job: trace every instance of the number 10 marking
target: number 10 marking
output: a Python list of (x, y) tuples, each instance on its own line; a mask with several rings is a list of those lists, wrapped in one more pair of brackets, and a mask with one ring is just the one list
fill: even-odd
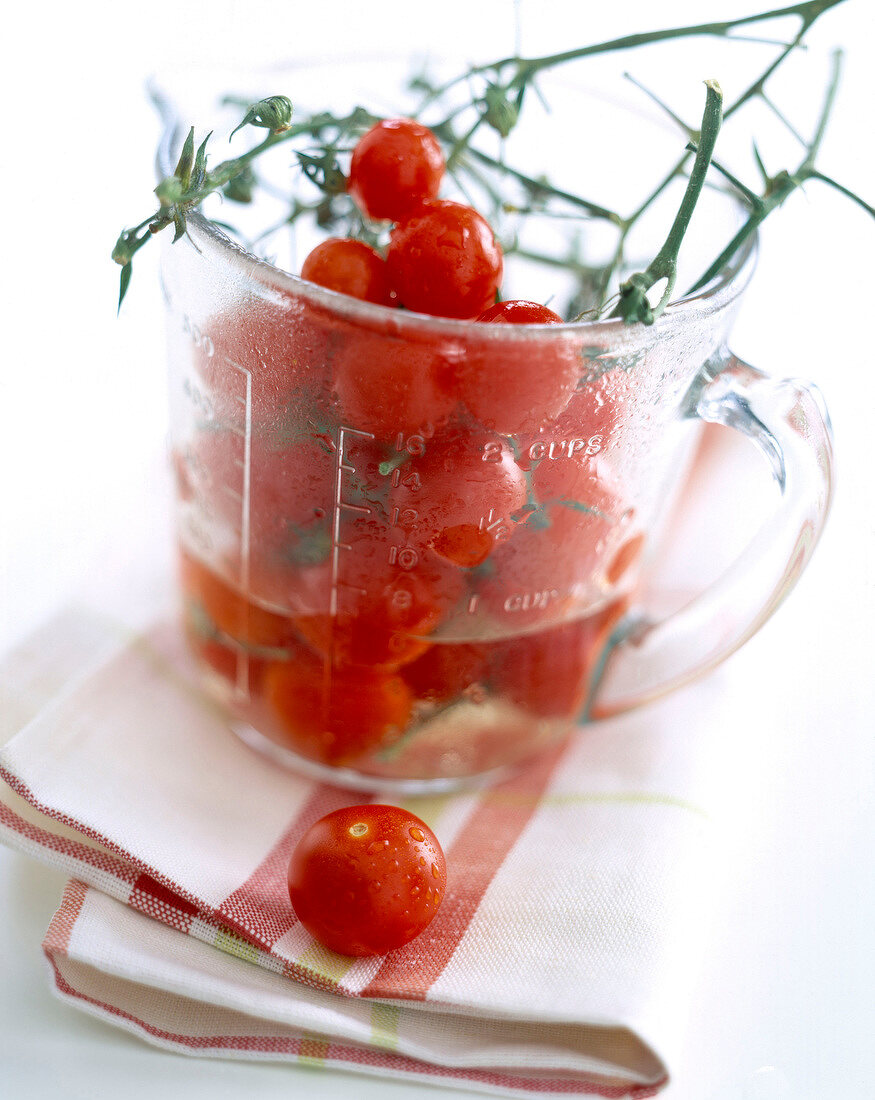
[(401, 569), (410, 570), (416, 567), (419, 561), (419, 556), (416, 550), (409, 547), (399, 548), (394, 546), (389, 549), (388, 560), (390, 564), (397, 564)]

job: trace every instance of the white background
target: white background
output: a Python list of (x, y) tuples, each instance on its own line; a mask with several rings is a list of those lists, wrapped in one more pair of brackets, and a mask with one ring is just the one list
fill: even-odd
[[(514, 52), (518, 14), (523, 54), (536, 55), (639, 30), (750, 13), (757, 0), (627, 0), (619, 4), (444, 0), (438, 5), (387, 3), (203, 2), (141, 5), (87, 2), (19, 5), (6, 17), (3, 48), (2, 289), (4, 342), (0, 382), (0, 649), (24, 635), (72, 594), (105, 583), (101, 562), (148, 536), (149, 508), (158, 493), (154, 471), (164, 445), (163, 335), (153, 257), (141, 253), (130, 299), (116, 321), (117, 270), (107, 256), (119, 230), (148, 212), (157, 124), (142, 90), (150, 71), (194, 58), (239, 64), (358, 51), (445, 52), (481, 61)], [(834, 421), (839, 477), (833, 517), (809, 571), (779, 615), (718, 674), (739, 724), (738, 817), (714, 857), (723, 859), (723, 898), (692, 1016), (686, 1053), (665, 1096), (670, 1100), (842, 1100), (870, 1095), (872, 1083), (875, 893), (872, 876), (873, 591), (875, 552), (872, 413), (875, 407), (871, 326), (875, 221), (814, 183), (765, 227), (760, 268), (736, 330), (736, 352), (769, 372), (813, 378), (825, 394)], [(110, 1096), (124, 1080), (127, 1096), (286, 1096), (291, 1087), (312, 1096), (438, 1096), (432, 1089), (273, 1066), (191, 1061), (157, 1052), (50, 999), (38, 944), (61, 892), (59, 877), (2, 851), (0, 889), (5, 929), (0, 941), (0, 1096)], [(821, 160), (821, 168), (874, 201), (871, 114), (872, 6), (864, 0), (848, 0), (810, 34), (811, 50), (776, 86), (776, 96), (802, 128), (810, 126), (831, 46), (847, 49), (845, 78)], [(659, 88), (684, 104), (687, 84), (715, 74), (731, 88), (732, 72), (702, 71), (709, 48), (694, 42), (668, 54)], [(616, 62), (640, 72), (632, 54)]]

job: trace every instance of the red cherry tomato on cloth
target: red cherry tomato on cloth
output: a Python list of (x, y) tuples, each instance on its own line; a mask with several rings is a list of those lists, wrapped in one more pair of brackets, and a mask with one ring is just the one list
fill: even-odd
[(352, 239), (329, 238), (315, 247), (304, 260), (301, 270), (302, 278), (327, 288), (361, 300), (383, 305), (390, 305), (392, 297), (385, 261), (376, 251), (364, 242)]
[(430, 130), (411, 119), (388, 119), (377, 123), (358, 142), (353, 152), (347, 190), (366, 215), (377, 220), (399, 221), (423, 201), (437, 196), (445, 165), (440, 145)]
[(403, 306), (421, 313), (464, 319), (475, 317), (494, 301), (503, 274), (503, 254), (487, 222), (472, 207), (445, 200), (424, 202), (419, 209), (392, 231), (387, 257), (391, 281)]
[(411, 941), (429, 925), (441, 904), (446, 884), (446, 862), (438, 841), (427, 825), (414, 815), (398, 807), (376, 804), (342, 808), (322, 818), (302, 837), (291, 858), (288, 876), (290, 899), (295, 912), (306, 929), (323, 945), (339, 953), (353, 956), (382, 955)]

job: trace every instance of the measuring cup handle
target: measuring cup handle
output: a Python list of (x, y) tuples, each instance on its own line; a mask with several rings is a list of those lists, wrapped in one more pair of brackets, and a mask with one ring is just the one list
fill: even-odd
[(716, 582), (674, 614), (656, 621), (644, 611), (633, 613), (620, 624), (609, 643), (589, 709), (589, 718), (599, 718), (625, 711), (667, 693), (709, 671), (735, 651), (761, 627), (786, 597), (806, 566), (821, 533), (830, 506), (833, 478), (831, 434), (828, 416), (820, 394), (814, 386), (796, 380), (771, 378), (727, 352), (716, 368), (704, 374), (691, 400), (692, 416), (735, 429), (748, 438), (766, 458), (781, 495), (777, 507), (738, 558)]

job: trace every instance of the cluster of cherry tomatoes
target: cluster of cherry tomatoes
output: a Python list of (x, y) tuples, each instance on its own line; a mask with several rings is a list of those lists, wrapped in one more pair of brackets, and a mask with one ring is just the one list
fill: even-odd
[(546, 307), (524, 301), (495, 304), (503, 273), (503, 254), (487, 221), (471, 206), (437, 198), (445, 168), (443, 153), (435, 136), (425, 127), (409, 118), (378, 121), (358, 142), (352, 156), (347, 189), (365, 216), (374, 221), (394, 222), (385, 258), (364, 242), (353, 239), (330, 238), (319, 245), (305, 258), (301, 273), (305, 279), (350, 296), (387, 306), (398, 305), (417, 312), (455, 318), (518, 323), (557, 323), (562, 319)]
[[(434, 135), (414, 122), (395, 120), (376, 125), (354, 150), (348, 189), (367, 217), (394, 221), (386, 258), (358, 240), (327, 240), (306, 258), (303, 277), (348, 295), (412, 311), (473, 320), (464, 349), (434, 326), (397, 328), (395, 308), (365, 320), (302, 298), (254, 300), (211, 320), (209, 341), (197, 340), (191, 397), (203, 422), (178, 461), (182, 505), (210, 513), (214, 543), (234, 544), (242, 529), (238, 483), (244, 466), (247, 473), (247, 575), (243, 585), (238, 564), (184, 536), (181, 568), (192, 640), (203, 660), (232, 685), (238, 681), (240, 653), (246, 654), (247, 720), (287, 748), (320, 763), (388, 776), (475, 774), (528, 755), (569, 727), (584, 700), (589, 672), (624, 604), (629, 585), (613, 590), (637, 558), (642, 537), (622, 521), (629, 511), (620, 488), (598, 462), (623, 408), (625, 378), (611, 389), (577, 386), (583, 369), (574, 340), (496, 341), (492, 324), (554, 324), (561, 319), (535, 302), (494, 302), (502, 270), (501, 253), (486, 222), (471, 208), (436, 198), (445, 163)], [(251, 375), (249, 431), (245, 442), (238, 423), (240, 367)], [(460, 705), (465, 711), (464, 730), (428, 720)], [(432, 640), (455, 615), (466, 641)], [(479, 716), (485, 699), (498, 706), (489, 722)]]

